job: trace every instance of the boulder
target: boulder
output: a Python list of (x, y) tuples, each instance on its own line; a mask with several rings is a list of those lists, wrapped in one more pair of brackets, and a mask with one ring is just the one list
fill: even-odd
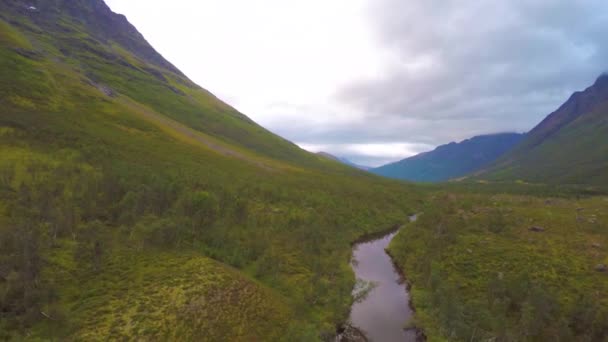
[(530, 231), (535, 232), (544, 232), (545, 230), (545, 228), (538, 226), (533, 226), (529, 228)]
[(599, 264), (595, 267), (595, 271), (599, 272), (606, 273), (608, 272), (608, 266), (604, 264)]

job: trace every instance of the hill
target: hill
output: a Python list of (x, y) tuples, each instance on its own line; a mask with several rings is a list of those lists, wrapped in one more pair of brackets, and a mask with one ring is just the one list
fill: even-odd
[(348, 264), (352, 241), (366, 234), (383, 230), (405, 219), (419, 194), (416, 189), (376, 177), (314, 155), (271, 133), (197, 85), (152, 48), (125, 17), (114, 13), (100, 0), (0, 1), (0, 283), (0, 340), (202, 339), (245, 341), (268, 340), (315, 340), (334, 335), (336, 327), (347, 317), (355, 278)]
[(435, 150), (417, 155), (403, 160), (369, 170), (373, 173), (391, 178), (421, 182), (438, 182), (460, 177), (479, 169), (494, 161), (519, 142), (523, 138), (523, 134), (511, 133), (498, 134), (479, 136), (456, 143), (439, 146)]
[(608, 183), (608, 75), (602, 74), (593, 85), (581, 92), (574, 93), (566, 102), (534, 128), (518, 146), (498, 160), (481, 174), (481, 178), (492, 180), (521, 180), (540, 183), (545, 182), (554, 183), (604, 185)]

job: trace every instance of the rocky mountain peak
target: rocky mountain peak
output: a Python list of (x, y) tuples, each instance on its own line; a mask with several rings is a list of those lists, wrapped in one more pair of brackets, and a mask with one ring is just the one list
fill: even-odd
[(604, 88), (608, 88), (608, 72), (604, 72), (598, 77), (594, 85), (594, 86)]

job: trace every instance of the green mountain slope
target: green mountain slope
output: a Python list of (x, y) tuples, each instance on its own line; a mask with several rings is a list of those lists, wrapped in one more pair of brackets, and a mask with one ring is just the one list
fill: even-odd
[(556, 111), (551, 114), (530, 132), (524, 140), (512, 151), (501, 158), (493, 165), (481, 174), (482, 178), (494, 180), (522, 180), (541, 183), (547, 182), (555, 183), (603, 185), (608, 184), (608, 75), (601, 75), (593, 85), (582, 92), (576, 93)]
[[(69, 77), (71, 72), (78, 72), (79, 87), (95, 88), (113, 98), (128, 97), (156, 112), (229, 144), (241, 147), (276, 158), (302, 163), (314, 163), (316, 159), (289, 142), (270, 133), (193, 83), (155, 51), (123, 16), (115, 14), (101, 1), (35, 1), (31, 9), (21, 1), (6, 0), (1, 3), (4, 22), (3, 26), (11, 25), (27, 35), (19, 45), (15, 45), (12, 50), (32, 61), (55, 69), (60, 68), (64, 71), (64, 77)], [(62, 89), (55, 89), (59, 80), (48, 74), (38, 76), (40, 94), (50, 95)], [(5, 67), (11, 67), (9, 58), (4, 58)], [(12, 83), (14, 78), (4, 77), (6, 83)], [(22, 84), (12, 84), (13, 88), (18, 89)], [(12, 29), (8, 28), (6, 35), (11, 36)], [(21, 79), (25, 83), (33, 80)], [(2, 88), (12, 87), (7, 84)]]
[(438, 182), (460, 177), (479, 169), (494, 161), (514, 146), (523, 138), (523, 134), (511, 133), (504, 133), (474, 137), (458, 143), (452, 143), (440, 146), (431, 152), (424, 153), (393, 163), (369, 170), (370, 172), (390, 178), (422, 182)]
[(0, 1), (0, 266), (0, 339), (63, 340), (143, 339), (148, 340), (184, 339), (201, 340), (201, 334), (213, 340), (314, 340), (331, 337), (337, 325), (347, 317), (354, 277), (348, 264), (351, 242), (365, 234), (379, 231), (405, 220), (419, 195), (412, 187), (372, 176), (303, 150), (266, 130), (199, 87), (158, 54), (124, 18), (111, 12), (101, 0), (5, 1)]

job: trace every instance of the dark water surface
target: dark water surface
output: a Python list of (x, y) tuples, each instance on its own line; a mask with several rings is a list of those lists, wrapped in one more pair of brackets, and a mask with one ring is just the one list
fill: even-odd
[[(380, 342), (405, 341), (416, 342), (416, 332), (412, 330), (408, 331), (404, 330), (404, 324), (409, 321), (413, 314), (409, 304), (409, 295), (405, 283), (401, 281), (401, 277), (394, 267), (392, 260), (385, 251), (392, 239), (398, 233), (395, 232), (376, 240), (356, 245), (353, 251), (353, 261), (352, 265), (357, 278), (376, 283), (377, 285), (363, 301), (354, 304), (351, 310), (350, 320), (353, 326), (363, 331), (371, 341)], [(410, 219), (415, 221), (415, 216)]]

